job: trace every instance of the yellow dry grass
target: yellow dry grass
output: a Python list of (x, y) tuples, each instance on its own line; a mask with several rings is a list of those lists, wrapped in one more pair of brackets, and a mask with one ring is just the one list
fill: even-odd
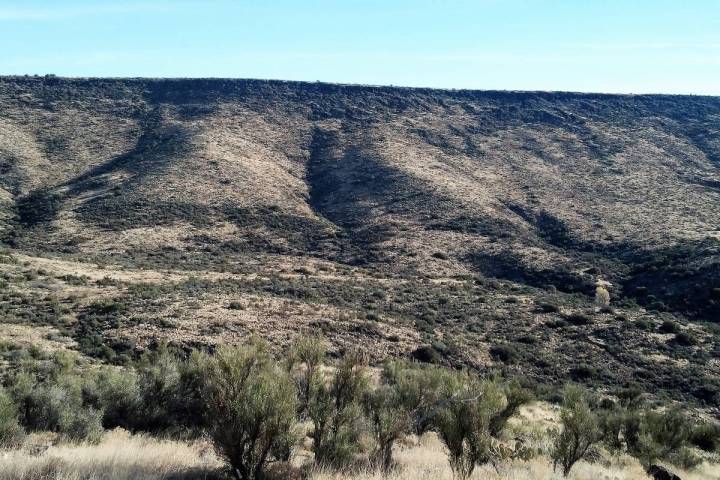
[[(310, 476), (310, 480), (454, 480), (449, 466), (444, 448), (436, 436), (430, 434), (423, 437), (418, 444), (399, 448), (395, 454), (399, 468), (385, 477), (379, 472), (361, 472), (350, 475), (330, 472), (314, 471)], [(553, 471), (551, 461), (544, 457), (537, 457), (527, 461), (516, 461), (497, 464), (497, 469), (489, 465), (476, 468), (470, 480), (558, 480), (565, 479), (560, 472)], [(569, 480), (649, 480), (640, 464), (632, 458), (625, 455), (612, 459), (609, 464), (579, 462), (570, 473)], [(716, 480), (720, 475), (720, 469), (715, 465), (705, 463), (692, 472), (688, 472), (672, 467), (672, 471), (678, 473), (683, 480)]]
[(122, 430), (115, 430), (106, 434), (99, 445), (63, 445), (51, 446), (38, 455), (36, 446), (29, 442), (23, 449), (0, 453), (0, 480), (157, 480), (170, 478), (181, 479), (202, 479), (217, 471), (222, 465), (208, 445), (200, 442), (190, 443), (155, 439), (141, 435), (131, 435)]
[[(208, 443), (203, 441), (189, 442), (163, 440), (141, 435), (132, 435), (120, 429), (107, 433), (99, 445), (52, 445), (43, 450), (37, 447), (50, 442), (41, 435), (35, 435), (19, 450), (0, 453), (0, 480), (157, 480), (170, 478), (180, 480), (215, 478), (223, 470), (223, 465)], [(419, 439), (413, 438), (402, 442), (395, 450), (397, 468), (387, 476), (371, 471), (362, 471), (354, 473), (338, 473), (309, 468), (309, 480), (453, 480), (443, 445), (435, 434), (427, 434)], [(478, 467), (472, 476), (472, 480), (562, 480), (561, 473), (553, 471), (551, 462), (545, 457), (540, 456), (527, 461), (516, 461), (500, 463), (495, 467), (489, 465)], [(636, 459), (622, 454), (599, 463), (579, 462), (572, 470), (568, 480), (650, 480)], [(685, 480), (717, 480), (720, 476), (719, 464), (705, 462), (693, 471), (684, 471), (675, 467), (669, 467)], [(312, 454), (304, 448), (295, 453), (294, 463), (299, 466), (312, 464)], [(548, 440), (538, 437), (537, 446)], [(527, 414), (531, 416), (539, 414), (537, 409)], [(544, 420), (549, 420), (550, 416), (542, 414)], [(521, 428), (523, 424), (516, 424), (516, 428)]]

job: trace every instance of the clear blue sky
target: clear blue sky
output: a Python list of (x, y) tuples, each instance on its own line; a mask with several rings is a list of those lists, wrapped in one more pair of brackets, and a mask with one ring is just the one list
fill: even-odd
[(238, 77), (457, 88), (720, 94), (720, 0), (433, 0), (236, 0), (176, 1), (0, 0), (0, 74), (53, 74), (71, 76)]

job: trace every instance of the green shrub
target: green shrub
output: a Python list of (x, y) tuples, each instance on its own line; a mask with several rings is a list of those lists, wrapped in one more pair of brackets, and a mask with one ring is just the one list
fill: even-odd
[(581, 313), (574, 313), (566, 316), (565, 319), (569, 324), (577, 326), (589, 325), (589, 324), (593, 323), (593, 319), (588, 315)]
[(11, 397), (5, 390), (0, 387), (0, 449), (14, 448), (21, 444), (25, 433), (20, 425), (16, 407)]
[(332, 380), (329, 385), (320, 378), (312, 387), (308, 412), (313, 424), (312, 439), (316, 463), (338, 469), (342, 469), (350, 465), (354, 455), (361, 450), (360, 440), (363, 432), (361, 401), (368, 387), (368, 380), (363, 363), (358, 355), (350, 353), (346, 355), (336, 370)]
[(291, 349), (288, 357), (290, 370), (295, 364), (299, 364), (302, 370), (295, 376), (295, 380), (298, 393), (299, 407), (301, 416), (307, 413), (312, 388), (319, 380), (320, 370), (326, 354), (327, 347), (324, 341), (318, 336), (305, 336), (297, 340)]
[(684, 412), (678, 407), (674, 407), (660, 413), (656, 412), (648, 412), (645, 416), (645, 431), (650, 434), (653, 440), (668, 451), (673, 451), (679, 449), (686, 444), (690, 437), (691, 431), (691, 424), (690, 420)]
[(137, 417), (142, 408), (137, 374), (134, 369), (123, 369), (107, 367), (100, 370), (95, 381), (96, 407), (103, 410), (103, 426), (109, 429), (121, 427), (131, 431), (138, 426)]
[(236, 475), (242, 480), (262, 479), (267, 463), (272, 460), (286, 460), (289, 456), (290, 449), (296, 440), (295, 429), (297, 402), (294, 385), (287, 372), (282, 370), (270, 357), (264, 344), (257, 342), (245, 347), (221, 347), (215, 355), (209, 359), (204, 392), (207, 400), (210, 435), (219, 452), (226, 458)]
[(564, 393), (564, 402), (561, 417), (562, 429), (555, 440), (552, 456), (554, 469), (561, 465), (563, 475), (567, 477), (575, 463), (584, 457), (591, 446), (601, 438), (597, 418), (588, 405), (585, 391), (577, 386), (567, 386)]
[(501, 414), (507, 403), (501, 388), (493, 381), (480, 381), (466, 374), (461, 373), (454, 376), (454, 383), (444, 392), (446, 396), (441, 402), (434, 422), (440, 437), (448, 452), (450, 465), (455, 477), (464, 480), (471, 476), (476, 465), (490, 462), (493, 458), (493, 449), (494, 445), (490, 429), (494, 417)]
[(500, 361), (507, 364), (513, 363), (517, 359), (518, 353), (516, 349), (512, 345), (504, 344), (502, 345), (497, 345), (490, 348), (489, 353), (492, 359), (496, 361)]
[(702, 463), (702, 458), (697, 455), (689, 448), (685, 447), (681, 447), (681, 448), (671, 453), (667, 456), (667, 460), (674, 465), (678, 466), (686, 470), (692, 470)]
[(405, 410), (410, 413), (411, 430), (419, 436), (430, 430), (437, 411), (437, 407), (449, 385), (454, 381), (452, 373), (446, 369), (434, 366), (413, 364), (402, 361), (387, 361), (384, 366), (382, 377), (384, 382), (395, 387), (398, 393), (398, 400)]
[(684, 331), (677, 333), (674, 339), (675, 343), (682, 346), (692, 346), (697, 344), (697, 340), (695, 336), (688, 332)]
[(590, 379), (597, 376), (597, 372), (596, 368), (586, 364), (582, 364), (574, 367), (570, 370), (570, 374), (571, 378), (575, 381), (584, 381)]
[(556, 305), (551, 303), (543, 302), (544, 303), (539, 303), (537, 307), (537, 310), (542, 313), (557, 313), (560, 311), (560, 307)]
[(620, 451), (623, 446), (623, 411), (615, 405), (611, 407), (602, 409), (597, 413), (599, 431), (603, 442), (610, 451)]
[(691, 432), (691, 424), (689, 419), (679, 407), (674, 407), (662, 412), (647, 411), (642, 417), (638, 434), (638, 440), (631, 450), (632, 454), (637, 457), (642, 465), (647, 468), (659, 459), (668, 460), (675, 455), (684, 455), (678, 453), (688, 442)]
[(80, 375), (63, 373), (55, 377), (48, 378), (43, 382), (39, 382), (30, 376), (24, 376), (15, 386), (16, 401), (24, 413), (24, 423), (28, 430), (57, 432), (62, 436), (73, 441), (85, 441), (94, 442), (99, 440), (102, 433), (102, 412), (84, 404), (83, 399), (83, 391), (85, 387), (85, 381)]
[(181, 418), (183, 399), (180, 395), (181, 371), (181, 361), (165, 345), (161, 345), (156, 352), (148, 353), (142, 358), (137, 366), (138, 378), (139, 407), (135, 416), (135, 429), (147, 431), (158, 431), (175, 429), (184, 423), (185, 418)]
[(638, 319), (634, 322), (635, 327), (643, 331), (649, 331), (653, 329), (653, 323), (646, 319), (642, 318)]
[(490, 434), (497, 438), (505, 427), (509, 419), (516, 414), (520, 407), (531, 402), (534, 397), (531, 391), (525, 388), (515, 379), (503, 388), (506, 399), (506, 407), (491, 419), (490, 428)]
[(413, 358), (421, 362), (426, 363), (439, 363), (441, 357), (437, 350), (430, 345), (425, 345), (417, 348), (411, 354)]
[(369, 421), (375, 445), (374, 449), (370, 456), (370, 463), (375, 468), (379, 468), (384, 472), (389, 472), (393, 466), (392, 451), (395, 442), (403, 435), (408, 432), (411, 426), (411, 418), (409, 413), (404, 407), (398, 385), (385, 385), (380, 386), (374, 390), (366, 392), (364, 403), (365, 414)]
[(101, 411), (85, 407), (74, 411), (67, 409), (63, 410), (59, 418), (57, 430), (65, 439), (76, 442), (84, 442), (97, 443), (100, 439), (103, 433), (102, 420), (103, 413)]
[(703, 423), (695, 426), (692, 430), (690, 437), (690, 443), (699, 448), (708, 452), (716, 452), (720, 447), (720, 425), (713, 423)]
[(664, 320), (658, 329), (662, 333), (667, 333), (665, 334), (673, 333), (675, 334), (680, 332), (680, 326), (675, 322), (671, 320)]

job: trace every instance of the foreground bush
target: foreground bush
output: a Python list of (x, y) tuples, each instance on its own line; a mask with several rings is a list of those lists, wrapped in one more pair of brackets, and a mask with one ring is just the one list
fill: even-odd
[(368, 380), (363, 361), (359, 355), (349, 354), (342, 360), (329, 384), (322, 379), (318, 379), (312, 389), (308, 411), (313, 424), (312, 438), (315, 461), (320, 465), (337, 469), (343, 469), (350, 465), (355, 454), (361, 450), (360, 440), (364, 429), (361, 402), (368, 387)]
[(0, 449), (11, 448), (17, 446), (22, 440), (24, 433), (22, 427), (20, 426), (15, 405), (9, 395), (0, 387)]
[(298, 363), (303, 370), (295, 376), (295, 380), (298, 392), (299, 408), (300, 415), (303, 416), (307, 414), (313, 387), (317, 385), (320, 380), (320, 370), (326, 353), (327, 347), (324, 341), (318, 336), (303, 336), (297, 340), (290, 350), (288, 357), (288, 367), (290, 371)]
[(492, 460), (493, 442), (490, 429), (494, 417), (499, 416), (508, 403), (501, 389), (495, 382), (481, 381), (465, 374), (456, 374), (454, 383), (446, 393), (446, 397), (438, 407), (435, 423), (440, 437), (448, 451), (450, 465), (455, 476), (461, 480), (465, 480), (471, 476), (477, 464), (485, 464)]
[(258, 342), (246, 347), (221, 347), (215, 355), (207, 360), (206, 381), (204, 391), (207, 403), (210, 435), (221, 454), (226, 458), (234, 472), (240, 480), (254, 480), (263, 478), (266, 466), (272, 460), (287, 460), (296, 438), (294, 434), (295, 429), (297, 402), (294, 384), (287, 373), (269, 355), (264, 344)]
[(438, 406), (455, 381), (454, 373), (445, 368), (429, 365), (419, 365), (401, 361), (390, 361), (385, 363), (382, 376), (383, 382), (395, 387), (397, 391), (399, 406), (409, 413), (412, 432), (419, 436), (433, 429), (433, 423), (438, 412)]
[[(0, 390), (0, 447), (17, 445), (24, 431), (54, 431), (68, 441), (96, 442), (104, 430), (120, 426), (132, 431), (146, 431), (185, 437), (207, 432), (238, 478), (250, 480), (278, 474), (296, 445), (295, 422), (309, 417), (316, 465), (324, 470), (347, 471), (349, 467), (387, 472), (394, 466), (393, 447), (406, 434), (436, 431), (446, 448), (452, 470), (460, 480), (471, 475), (477, 465), (527, 457), (533, 453), (519, 441), (514, 448), (498, 441), (509, 419), (533, 396), (518, 382), (480, 380), (475, 374), (455, 372), (438, 366), (400, 361), (386, 361), (379, 383), (372, 386), (362, 355), (348, 354), (333, 368), (324, 368), (325, 346), (319, 337), (300, 339), (285, 362), (274, 359), (263, 342), (253, 341), (246, 347), (223, 347), (214, 355), (194, 351), (184, 358), (163, 346), (127, 369), (85, 363), (67, 352), (26, 361), (8, 373)], [(617, 392), (617, 401), (606, 398), (599, 403), (578, 387), (567, 388), (561, 417), (562, 429), (556, 437), (552, 456), (555, 468), (561, 467), (564, 475), (600, 440), (612, 451), (620, 451), (636, 457), (647, 470), (660, 459), (690, 469), (701, 461), (689, 445), (712, 451), (720, 444), (720, 428), (712, 424), (694, 425), (684, 411), (676, 407), (652, 412), (643, 406), (641, 393), (632, 388)]]
[(102, 412), (85, 402), (85, 394), (87, 387), (87, 379), (77, 373), (71, 371), (73, 365), (62, 363), (46, 373), (47, 377), (44, 381), (38, 381), (37, 377), (28, 371), (20, 371), (12, 379), (10, 393), (19, 413), (23, 425), (30, 431), (50, 431), (58, 433), (67, 440), (97, 442), (103, 432), (102, 423)]
[(365, 412), (370, 424), (375, 446), (373, 452), (370, 456), (370, 462), (372, 467), (381, 469), (385, 473), (389, 472), (393, 466), (392, 451), (395, 442), (410, 431), (411, 425), (411, 418), (409, 412), (404, 408), (399, 390), (396, 386), (384, 384), (373, 390), (367, 392), (364, 400)]
[(590, 447), (600, 439), (600, 432), (598, 428), (597, 417), (591, 410), (586, 399), (586, 393), (578, 386), (569, 386), (565, 389), (563, 409), (561, 413), (562, 429), (556, 438), (552, 453), (553, 467), (561, 466), (563, 475), (567, 477), (575, 464), (586, 455)]

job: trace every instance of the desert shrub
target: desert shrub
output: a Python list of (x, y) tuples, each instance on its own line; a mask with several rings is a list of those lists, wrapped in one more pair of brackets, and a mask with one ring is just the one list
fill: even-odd
[(404, 407), (402, 400), (401, 393), (396, 385), (383, 384), (374, 390), (366, 392), (363, 404), (365, 412), (375, 444), (374, 449), (370, 456), (370, 463), (374, 468), (378, 468), (385, 472), (389, 472), (393, 466), (392, 451), (395, 442), (403, 435), (408, 432), (411, 426), (411, 418), (409, 413)]
[(645, 416), (645, 432), (649, 434), (654, 441), (669, 451), (677, 450), (686, 444), (689, 439), (691, 431), (691, 422), (685, 413), (678, 407), (674, 407), (662, 412), (648, 412)]
[(599, 431), (603, 442), (610, 451), (620, 451), (623, 446), (623, 412), (618, 406), (614, 405), (603, 408), (597, 413)]
[(690, 443), (695, 446), (707, 452), (716, 452), (720, 447), (720, 425), (713, 423), (703, 423), (695, 426), (690, 435)]
[(28, 430), (39, 431), (50, 431), (58, 433), (67, 439), (73, 441), (98, 441), (102, 433), (102, 412), (83, 403), (84, 380), (80, 375), (63, 373), (40, 382), (31, 375), (25, 374), (17, 377), (13, 387), (13, 392), (16, 404), (20, 407), (24, 424)]
[(200, 430), (204, 423), (206, 406), (203, 398), (203, 384), (202, 379), (205, 374), (206, 360), (205, 355), (196, 351), (192, 352), (188, 359), (183, 359), (166, 345), (160, 345), (157, 350), (144, 355), (136, 366), (139, 401), (138, 408), (131, 419), (132, 429), (154, 432), (182, 432), (186, 433)]
[(503, 387), (505, 398), (506, 396), (506, 405), (498, 414), (491, 418), (490, 429), (490, 434), (497, 438), (505, 427), (509, 419), (518, 412), (520, 407), (531, 402), (534, 398), (533, 393), (528, 389), (523, 387), (518, 380), (514, 380)]
[(537, 307), (537, 310), (542, 313), (557, 313), (560, 311), (560, 307), (556, 305), (551, 303), (543, 302), (544, 303), (539, 303)]
[(20, 425), (16, 407), (10, 395), (0, 386), (0, 449), (12, 448), (18, 446), (22, 441), (24, 435), (24, 431)]
[(527, 334), (521, 336), (517, 338), (517, 342), (522, 343), (528, 345), (533, 345), (538, 343), (539, 342), (539, 338), (531, 334)]
[(681, 447), (681, 448), (667, 455), (667, 459), (669, 462), (686, 470), (690, 470), (695, 468), (702, 463), (703, 460), (688, 447)]
[(112, 315), (124, 312), (128, 308), (126, 304), (120, 301), (116, 300), (104, 300), (95, 302), (89, 305), (87, 309), (89, 314), (104, 315)]
[(582, 364), (574, 367), (570, 370), (570, 374), (571, 378), (575, 381), (584, 381), (590, 379), (597, 376), (597, 372), (596, 368), (586, 364)]
[(102, 425), (108, 429), (119, 427), (129, 430), (135, 429), (137, 423), (135, 419), (142, 407), (137, 375), (134, 369), (123, 369), (108, 367), (99, 370), (94, 383), (95, 387), (94, 395), (97, 407), (103, 410)]
[(308, 412), (313, 424), (312, 438), (315, 461), (320, 465), (340, 469), (349, 466), (355, 454), (361, 450), (360, 440), (363, 429), (363, 416), (361, 402), (368, 386), (368, 380), (364, 364), (359, 355), (349, 352), (342, 360), (329, 384), (320, 378), (315, 382), (311, 390)]
[(516, 349), (512, 345), (504, 344), (502, 345), (498, 345), (491, 347), (489, 351), (490, 355), (494, 360), (503, 362), (504, 363), (512, 363), (517, 359), (518, 353)]
[(625, 408), (632, 409), (639, 407), (643, 401), (642, 395), (643, 393), (641, 389), (635, 385), (630, 385), (619, 389), (615, 393), (615, 394), (619, 400), (621, 406)]
[(639, 397), (634, 394), (634, 389), (624, 389), (618, 394), (620, 401), (617, 403), (613, 402), (603, 405), (597, 413), (599, 429), (602, 441), (610, 451), (631, 451), (637, 447), (642, 426), (642, 415)]
[(477, 464), (485, 464), (492, 461), (494, 444), (490, 430), (493, 418), (501, 413), (506, 406), (506, 400), (501, 388), (495, 382), (479, 380), (467, 374), (461, 373), (455, 375), (453, 385), (445, 392), (447, 396), (441, 401), (434, 422), (440, 437), (448, 452), (450, 466), (455, 477), (464, 480), (471, 476)]
[(653, 328), (653, 323), (650, 321), (646, 319), (642, 318), (635, 320), (634, 324), (637, 329), (644, 331), (651, 331)]
[(325, 342), (318, 336), (305, 336), (298, 339), (292, 347), (288, 356), (290, 370), (295, 364), (299, 364), (302, 370), (295, 376), (295, 380), (298, 393), (299, 411), (301, 415), (306, 414), (310, 400), (311, 390), (319, 380), (320, 371), (327, 349)]
[(183, 419), (178, 418), (178, 413), (182, 411), (180, 404), (183, 400), (179, 397), (181, 372), (180, 361), (165, 345), (161, 345), (158, 350), (144, 355), (136, 366), (138, 379), (137, 379), (139, 398), (138, 409), (135, 416), (134, 425), (135, 429), (147, 431), (158, 431), (171, 429), (178, 426)]
[(575, 463), (586, 455), (590, 447), (600, 439), (600, 433), (596, 416), (589, 407), (586, 391), (577, 386), (567, 386), (564, 393), (564, 401), (561, 416), (562, 429), (556, 437), (552, 454), (554, 468), (561, 466), (563, 475), (567, 477)]
[(73, 412), (66, 409), (60, 417), (57, 431), (65, 438), (70, 441), (95, 443), (99, 441), (103, 433), (102, 422), (103, 412), (92, 408), (85, 407)]
[(410, 414), (411, 430), (419, 436), (428, 431), (432, 428), (434, 418), (437, 412), (437, 408), (449, 385), (454, 381), (452, 373), (446, 369), (434, 366), (412, 364), (402, 361), (387, 361), (384, 366), (382, 377), (384, 382), (395, 387), (398, 394), (398, 403)]
[(662, 333), (667, 333), (665, 334), (674, 333), (680, 333), (680, 326), (675, 322), (671, 320), (664, 320), (658, 329)]
[(659, 459), (674, 461), (680, 461), (682, 457), (688, 458), (686, 453), (679, 453), (686, 445), (690, 437), (691, 431), (691, 423), (685, 413), (679, 407), (673, 407), (662, 412), (646, 411), (642, 416), (637, 437), (637, 443), (629, 450), (640, 462), (646, 469)]
[(440, 360), (440, 354), (430, 345), (425, 345), (417, 348), (411, 354), (413, 358), (421, 362), (428, 363), (438, 363)]
[(591, 317), (585, 314), (581, 313), (574, 313), (566, 316), (565, 319), (568, 323), (572, 325), (579, 326), (588, 325), (592, 323), (593, 321)]
[(253, 480), (263, 478), (265, 468), (269, 461), (287, 459), (291, 447), (296, 439), (294, 431), (297, 402), (294, 385), (288, 374), (271, 359), (264, 344), (255, 341), (252, 345), (241, 347), (222, 347), (208, 361), (204, 392), (207, 400), (210, 435), (219, 452), (224, 456), (237, 476), (242, 480)]
[(570, 325), (569, 324), (568, 322), (562, 319), (558, 319), (556, 320), (550, 321), (545, 324), (550, 328), (564, 328)]
[(697, 344), (697, 340), (695, 336), (688, 332), (682, 331), (675, 335), (674, 342), (679, 345), (684, 346), (692, 346)]
[(595, 293), (595, 304), (602, 308), (607, 308), (610, 304), (610, 295), (607, 289), (602, 286), (597, 286)]

